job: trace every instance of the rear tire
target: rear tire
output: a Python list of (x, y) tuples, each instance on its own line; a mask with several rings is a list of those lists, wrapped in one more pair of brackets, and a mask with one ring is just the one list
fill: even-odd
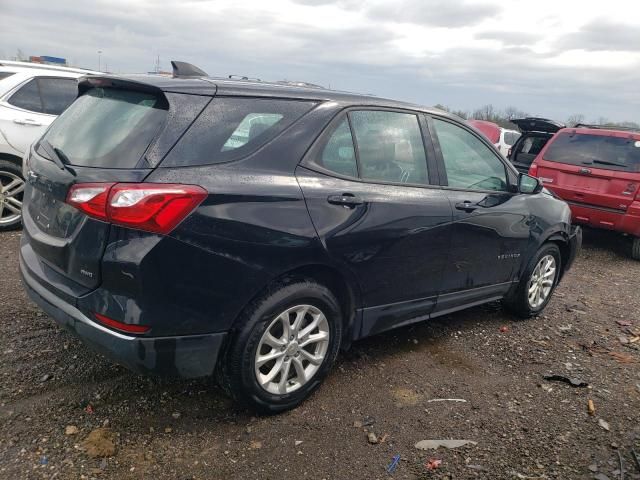
[(562, 265), (561, 260), (561, 254), (558, 246), (553, 243), (545, 243), (533, 256), (523, 274), (519, 283), (514, 292), (502, 301), (505, 308), (521, 318), (529, 318), (542, 312), (550, 300), (559, 280)]
[(633, 239), (631, 255), (633, 259), (638, 260), (640, 260), (640, 237), (636, 237)]
[(15, 163), (4, 160), (0, 160), (0, 232), (12, 230), (20, 228), (22, 224), (22, 219), (21, 214), (24, 185), (21, 168)]
[(223, 389), (237, 402), (261, 413), (274, 414), (294, 408), (306, 399), (317, 388), (328, 373), (338, 353), (342, 334), (342, 316), (340, 306), (334, 295), (324, 286), (310, 280), (291, 280), (276, 285), (259, 298), (246, 307), (238, 320), (238, 326), (229, 343), (218, 372), (218, 380)]

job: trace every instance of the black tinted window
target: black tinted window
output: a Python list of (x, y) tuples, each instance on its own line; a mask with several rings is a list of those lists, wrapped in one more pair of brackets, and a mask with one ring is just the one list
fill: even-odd
[(507, 187), (506, 169), (503, 163), (487, 145), (470, 132), (454, 124), (436, 119), (433, 120), (437, 136), (441, 149), (449, 186), (458, 188), (474, 190), (488, 190), (505, 191)]
[(338, 174), (355, 177), (358, 175), (353, 141), (351, 131), (347, 120), (345, 117), (329, 137), (321, 151), (317, 162), (320, 166)]
[(15, 106), (29, 111), (41, 113), (43, 110), (38, 87), (36, 79), (32, 79), (11, 96), (8, 102)]
[(44, 138), (66, 155), (72, 165), (114, 168), (132, 168), (136, 166), (158, 130), (166, 118), (167, 106), (164, 98), (141, 92), (104, 88), (93, 88), (80, 97), (54, 121)]
[(375, 180), (393, 183), (401, 183), (424, 184), (428, 183), (426, 157), (420, 128), (416, 114), (383, 111), (363, 110), (349, 113), (357, 146), (360, 165), (360, 177), (365, 180)]
[(38, 82), (44, 108), (44, 113), (55, 115), (59, 115), (73, 102), (77, 95), (77, 81), (74, 79), (52, 78), (39, 78)]
[(226, 162), (242, 158), (275, 137), (315, 105), (312, 102), (276, 99), (229, 97), (215, 97), (163, 162), (162, 166), (179, 166), (202, 165)]
[(550, 161), (578, 165), (586, 165), (604, 169), (640, 172), (640, 141), (633, 138), (585, 134), (575, 134), (567, 132), (557, 135), (546, 151), (543, 158)]

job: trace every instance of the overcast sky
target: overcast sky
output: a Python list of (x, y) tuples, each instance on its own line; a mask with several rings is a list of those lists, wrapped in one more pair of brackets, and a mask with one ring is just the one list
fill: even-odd
[(613, 121), (640, 121), (640, 3), (630, 0), (587, 1), (583, 0), (500, 0), (401, 0), (389, 1), (341, 0), (181, 1), (173, 0), (95, 0), (90, 2), (21, 0), (0, 0), (0, 57), (15, 57), (18, 48), (26, 55), (48, 55), (65, 57), (76, 65), (98, 68), (98, 50), (102, 51), (102, 66), (116, 72), (141, 72), (153, 70), (157, 54), (164, 69), (170, 69), (169, 60), (178, 59), (194, 63), (212, 75), (241, 74), (270, 80), (287, 79), (304, 80), (333, 88), (374, 94), (429, 105), (440, 103), (455, 109), (471, 110), (489, 102), (499, 109), (512, 105), (532, 114), (565, 121), (570, 114), (582, 113), (591, 121), (603, 116)]

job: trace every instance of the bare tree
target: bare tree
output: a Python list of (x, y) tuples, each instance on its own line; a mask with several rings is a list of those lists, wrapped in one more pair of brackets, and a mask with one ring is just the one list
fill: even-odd
[(579, 114), (574, 114), (569, 116), (567, 120), (567, 125), (571, 127), (581, 123), (584, 123), (586, 117), (582, 114), (578, 113)]

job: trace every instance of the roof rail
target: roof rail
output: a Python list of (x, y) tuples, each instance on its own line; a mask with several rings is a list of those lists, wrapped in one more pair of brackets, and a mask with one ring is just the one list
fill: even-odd
[(579, 123), (569, 128), (580, 128), (601, 129), (627, 131), (637, 132), (640, 131), (640, 127), (617, 126), (615, 125), (600, 125), (581, 123)]
[(280, 80), (275, 83), (291, 86), (310, 88), (324, 89), (326, 88), (320, 85), (308, 82), (302, 81), (284, 80)]
[(208, 77), (208, 74), (204, 71), (196, 66), (186, 62), (172, 60), (171, 62), (173, 74), (173, 78), (186, 78), (203, 77)]
[(254, 81), (259, 82), (263, 81), (259, 78), (255, 78), (241, 75), (230, 74), (232, 75), (228, 75), (228, 78), (231, 79), (236, 79), (248, 81)]

